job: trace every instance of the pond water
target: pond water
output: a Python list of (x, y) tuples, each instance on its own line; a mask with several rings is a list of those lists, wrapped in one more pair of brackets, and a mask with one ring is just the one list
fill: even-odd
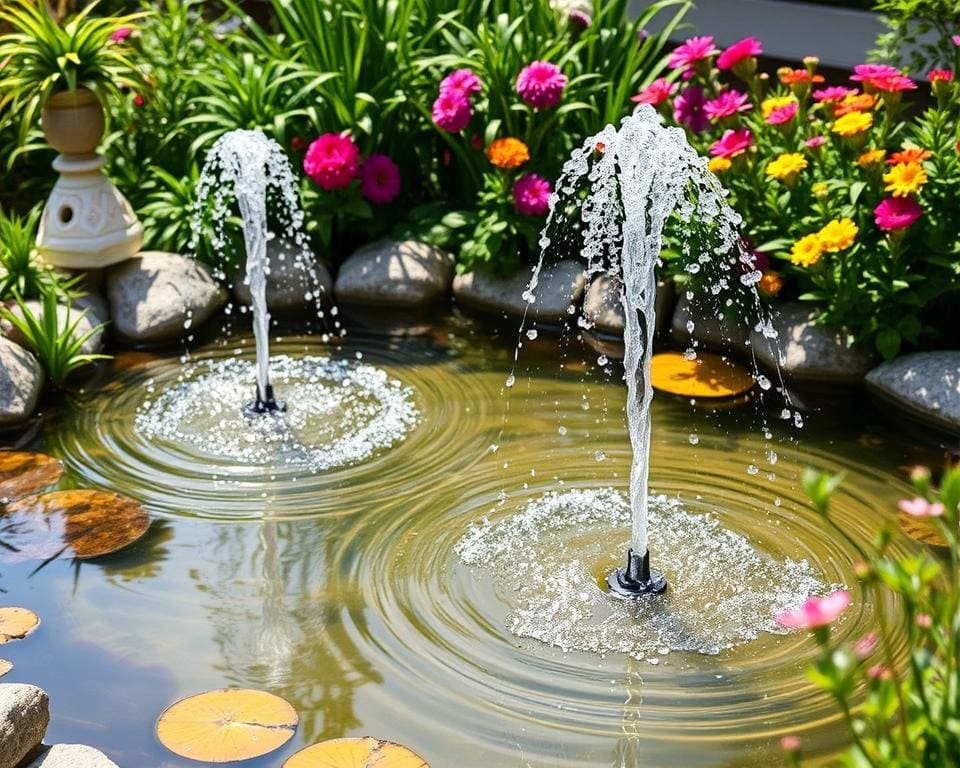
[[(581, 511), (584, 493), (613, 527), (563, 527), (549, 539), (551, 567), (564, 568), (563, 546), (596, 581), (620, 561), (630, 534), (628, 516), (611, 510), (628, 485), (630, 456), (619, 373), (573, 339), (540, 338), (525, 345), (514, 388), (503, 389), (512, 365), (516, 331), (499, 333), (450, 316), (403, 335), (374, 329), (355, 331), (335, 348), (308, 337), (284, 337), (273, 343), (273, 355), (311, 356), (374, 366), (393, 380), (408, 418), (387, 441), (317, 470), (297, 464), (272, 473), (204, 443), (143, 429), (144, 403), (183, 381), (179, 354), (123, 353), (100, 380), (52, 415), (28, 446), (61, 457), (68, 467), (63, 487), (103, 487), (140, 499), (155, 518), (147, 537), (120, 553), (93, 561), (0, 564), (4, 601), (34, 609), (44, 622), (32, 637), (3, 649), (16, 666), (4, 681), (37, 683), (51, 694), (53, 716), (47, 740), (90, 742), (123, 766), (196, 766), (169, 753), (154, 738), (155, 719), (174, 699), (228, 685), (267, 689), (291, 701), (302, 718), (297, 734), (282, 750), (246, 764), (278, 767), (293, 751), (320, 739), (367, 734), (409, 745), (436, 768), (507, 766), (764, 766), (780, 763), (778, 738), (796, 732), (816, 765), (845, 747), (844, 731), (834, 705), (803, 676), (817, 650), (806, 634), (737, 633), (736, 605), (722, 598), (726, 583), (780, 573), (780, 561), (794, 563), (790, 578), (849, 587), (854, 601), (836, 631), (854, 640), (873, 628), (880, 609), (899, 622), (894, 606), (865, 605), (853, 573), (854, 551), (831, 535), (804, 502), (797, 475), (807, 464), (848, 473), (833, 514), (856, 537), (867, 542), (907, 492), (905, 466), (940, 456), (844, 405), (809, 413), (800, 432), (770, 420), (774, 440), (765, 441), (751, 405), (717, 409), (661, 395), (654, 399), (651, 487), (683, 508), (652, 518), (653, 565), (662, 569), (686, 602), (686, 622), (733, 639), (703, 652), (633, 647), (600, 654), (574, 642), (565, 650), (540, 642), (516, 622), (530, 606), (531, 562), (462, 557), (464, 537), (482, 520), (505, 525), (555, 491)], [(380, 380), (350, 401), (312, 413), (332, 440), (345, 440), (378, 418)], [(736, 532), (753, 551), (751, 572), (724, 567), (716, 549), (720, 528)], [(200, 372), (213, 360), (253, 359), (250, 336), (194, 350)], [(699, 562), (714, 567), (715, 585), (701, 569), (697, 590), (683, 589), (683, 574)]]

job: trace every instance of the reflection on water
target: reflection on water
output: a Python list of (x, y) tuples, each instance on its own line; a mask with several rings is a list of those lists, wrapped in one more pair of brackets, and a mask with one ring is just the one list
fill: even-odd
[[(177, 371), (177, 357), (146, 359), (61, 412), (36, 446), (63, 458), (69, 471), (64, 483), (107, 488), (140, 499), (156, 518), (150, 533), (127, 551), (79, 566), (57, 561), (31, 577), (32, 564), (11, 565), (0, 577), (8, 601), (34, 609), (44, 621), (36, 635), (4, 651), (16, 666), (9, 678), (47, 686), (53, 701), (52, 739), (92, 742), (123, 765), (180, 766), (153, 738), (153, 720), (174, 698), (233, 684), (267, 689), (290, 700), (302, 717), (298, 735), (280, 752), (248, 763), (255, 768), (275, 767), (304, 744), (328, 737), (370, 735), (409, 744), (435, 766), (598, 766), (765, 766), (779, 762), (777, 739), (798, 732), (814, 757), (825, 761), (845, 744), (832, 703), (812, 688), (802, 673), (816, 649), (804, 634), (761, 636), (711, 656), (673, 651), (655, 666), (619, 653), (566, 652), (510, 633), (510, 617), (519, 606), (507, 576), (461, 563), (455, 545), (484, 516), (504, 520), (546, 493), (569, 489), (627, 488), (630, 460), (620, 381), (569, 338), (562, 342), (563, 368), (546, 336), (525, 345), (522, 370), (507, 402), (502, 393), (516, 336), (495, 337), (456, 320), (432, 326), (417, 338), (353, 333), (342, 350), (297, 337), (276, 345), (275, 354), (318, 354), (377, 366), (410, 390), (421, 419), (404, 440), (358, 464), (296, 477), (248, 473), (229, 486), (214, 484), (210, 466), (142, 438), (131, 425), (147, 383)], [(837, 632), (859, 638), (889, 606), (864, 605), (852, 574), (851, 552), (825, 537), (797, 487), (798, 472), (807, 464), (848, 472), (833, 513), (856, 537), (869, 540), (904, 491), (902, 466), (933, 458), (886, 429), (811, 414), (798, 440), (775, 437), (776, 468), (765, 461), (771, 442), (749, 426), (752, 410), (710, 410), (665, 397), (654, 403), (653, 491), (680, 500), (689, 514), (710, 514), (773, 558), (808, 562), (824, 584), (848, 583), (855, 601)], [(614, 566), (629, 533), (626, 524), (577, 534), (570, 547), (590, 547), (598, 569)], [(196, 355), (231, 356), (232, 348), (212, 347)]]

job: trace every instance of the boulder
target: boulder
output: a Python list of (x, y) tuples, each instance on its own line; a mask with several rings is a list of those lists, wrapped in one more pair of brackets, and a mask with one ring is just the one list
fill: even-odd
[(45, 376), (42, 368), (31, 353), (6, 338), (0, 337), (0, 427), (15, 426), (27, 420), (33, 412), (42, 391)]
[[(93, 335), (82, 345), (81, 350), (84, 354), (94, 354), (100, 352), (104, 345), (104, 328), (98, 328), (104, 321), (104, 316), (98, 310), (95, 299), (88, 297), (80, 297), (69, 308), (64, 304), (57, 304), (57, 321), (59, 329), (65, 329), (68, 323), (72, 324), (76, 323), (76, 329), (72, 337), (78, 338), (92, 331)], [(11, 323), (4, 321), (0, 325), (0, 332), (12, 341), (26, 348), (31, 348), (23, 334)], [(43, 313), (43, 304), (37, 300), (28, 300), (23, 303), (28, 311), (42, 321)], [(22, 316), (19, 306), (15, 303), (8, 308), (15, 315)]]
[(777, 365), (777, 353), (781, 356), (780, 368), (786, 378), (807, 382), (823, 382), (853, 384), (859, 383), (875, 363), (874, 355), (863, 350), (849, 347), (847, 343), (848, 334), (841, 328), (815, 323), (819, 310), (806, 303), (786, 302), (775, 307), (771, 314), (772, 324), (778, 335), (776, 340), (768, 339), (760, 332), (752, 331), (751, 344), (758, 361), (771, 369)]
[(0, 684), (0, 768), (14, 768), (42, 742), (49, 720), (49, 702), (47, 694), (37, 686), (22, 684)]
[(908, 416), (954, 435), (960, 435), (960, 350), (912, 353), (882, 364), (867, 373), (866, 383), (870, 392), (884, 403), (889, 404), (902, 411)]
[[(584, 294), (583, 314), (594, 326), (594, 330), (601, 334), (622, 336), (625, 321), (621, 302), (619, 281), (602, 274), (593, 278)], [(669, 327), (676, 298), (672, 280), (668, 279), (657, 281), (656, 302), (655, 307), (658, 333)]]
[(544, 266), (533, 294), (535, 300), (530, 304), (524, 299), (532, 274), (525, 269), (510, 277), (500, 277), (483, 265), (471, 272), (458, 275), (453, 281), (453, 292), (458, 303), (492, 313), (520, 317), (528, 310), (528, 319), (552, 323), (562, 323), (571, 317), (570, 306), (576, 308), (583, 296), (586, 283), (582, 265), (569, 259)]
[(88, 746), (76, 744), (57, 744), (42, 752), (38, 757), (28, 764), (25, 768), (118, 768), (116, 764), (98, 750)]
[(119, 336), (134, 343), (158, 343), (174, 341), (192, 332), (221, 308), (227, 297), (205, 265), (178, 254), (161, 252), (144, 252), (111, 268), (106, 275), (107, 292), (114, 329)]
[(689, 300), (685, 290), (677, 301), (671, 320), (670, 335), (674, 342), (684, 348), (689, 347), (694, 340), (706, 348), (742, 351), (746, 349), (751, 329), (748, 323), (729, 320), (722, 314), (723, 304), (712, 296), (695, 296)]
[(380, 240), (362, 247), (347, 258), (340, 268), (334, 288), (337, 302), (395, 306), (416, 306), (444, 300), (448, 297), (454, 269), (454, 256), (437, 247), (415, 241)]
[[(296, 245), (285, 240), (273, 239), (267, 243), (267, 254), (270, 272), (267, 278), (266, 297), (268, 308), (279, 312), (303, 309), (315, 306), (315, 299), (307, 300), (306, 295), (316, 296), (318, 288), (328, 301), (332, 301), (332, 281), (329, 271), (309, 250), (304, 254), (300, 253)], [(252, 300), (244, 266), (237, 276), (233, 289), (234, 296), (239, 303), (250, 306)]]

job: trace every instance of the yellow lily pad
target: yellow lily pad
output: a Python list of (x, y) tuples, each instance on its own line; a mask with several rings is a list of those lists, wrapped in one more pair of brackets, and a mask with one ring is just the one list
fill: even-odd
[(295, 754), (283, 764), (283, 768), (429, 768), (428, 764), (420, 757), (410, 750), (398, 744), (369, 737), (335, 739), (319, 743), (306, 748)]
[(10, 500), (31, 494), (55, 484), (61, 477), (64, 471), (62, 463), (54, 458), (41, 453), (13, 451), (0, 451), (0, 500)]
[(651, 383), (656, 390), (683, 397), (700, 398), (727, 398), (739, 396), (749, 391), (755, 385), (755, 379), (749, 370), (742, 366), (718, 355), (709, 353), (698, 353), (697, 357), (691, 360), (686, 359), (681, 352), (665, 352), (653, 356), (651, 363)]
[(30, 610), (20, 607), (0, 607), (0, 645), (24, 638), (31, 634), (40, 625), (40, 618)]

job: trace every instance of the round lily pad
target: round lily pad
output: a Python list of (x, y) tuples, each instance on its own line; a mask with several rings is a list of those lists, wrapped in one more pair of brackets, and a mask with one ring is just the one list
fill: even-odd
[[(23, 639), (32, 633), (41, 624), (38, 616), (30, 610), (20, 607), (0, 607), (0, 645), (16, 640)], [(3, 673), (9, 672), (9, 667)]]
[(0, 451), (0, 501), (14, 499), (31, 494), (55, 484), (61, 477), (64, 471), (62, 463), (56, 459), (41, 453), (13, 451)]
[(278, 749), (292, 737), (298, 725), (298, 715), (290, 704), (278, 696), (262, 691), (247, 689), (226, 689), (203, 693), (183, 699), (169, 707), (159, 718), (156, 729), (158, 739), (165, 747), (179, 756), (204, 762), (223, 763), (255, 758)]
[(656, 390), (679, 396), (697, 398), (728, 398), (741, 395), (750, 390), (755, 384), (755, 379), (749, 370), (742, 366), (718, 355), (707, 353), (698, 353), (696, 358), (689, 360), (680, 352), (665, 352), (653, 356), (651, 363), (651, 383)]
[(897, 515), (897, 520), (902, 531), (909, 537), (928, 546), (943, 548), (948, 548), (948, 543), (942, 533), (931, 519), (916, 517), (901, 511)]
[(66, 490), (22, 498), (7, 505), (0, 517), (0, 562), (18, 562), (37, 559), (46, 560), (62, 555), (82, 559), (94, 558), (120, 550), (137, 540), (146, 533), (150, 524), (149, 515), (137, 501), (114, 493), (95, 490)]
[(283, 764), (283, 768), (429, 768), (428, 764), (420, 757), (410, 750), (398, 744), (369, 737), (335, 739), (319, 743), (306, 748), (295, 754)]

